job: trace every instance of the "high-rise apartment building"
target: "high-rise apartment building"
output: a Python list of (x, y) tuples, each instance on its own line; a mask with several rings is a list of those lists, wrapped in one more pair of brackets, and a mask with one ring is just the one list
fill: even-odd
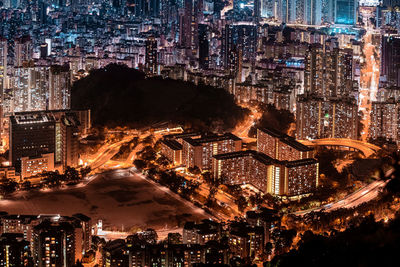
[(400, 35), (383, 35), (382, 40), (381, 71), (381, 80), (386, 83), (388, 87), (400, 87)]
[[(73, 264), (77, 259), (81, 260), (83, 255), (91, 249), (91, 241), (92, 237), (91, 233), (92, 227), (90, 218), (82, 214), (75, 214), (70, 217), (57, 215), (7, 215), (9, 214), (0, 216), (1, 226), (2, 224), (1, 230), (3, 234), (16, 235), (21, 235), (22, 238), (26, 243), (31, 245), (29, 251), (29, 246), (25, 247), (28, 249), (29, 255), (36, 255), (36, 259), (35, 266), (47, 266), (46, 262), (42, 262), (41, 258), (38, 258), (39, 253), (43, 253), (40, 249), (41, 245), (36, 242), (41, 242), (46, 249), (48, 242), (45, 238), (50, 237), (51, 244), (55, 245), (53, 252), (49, 248), (47, 249), (55, 255), (57, 249), (63, 249), (66, 245), (71, 253), (69, 256), (73, 257)], [(39, 238), (44, 235), (50, 234), (54, 230), (59, 230), (61, 236), (65, 236), (65, 232), (61, 233), (68, 229), (69, 235), (67, 242), (61, 243), (57, 243), (61, 240), (57, 239), (55, 235), (53, 240), (51, 236), (44, 236), (44, 240)], [(8, 265), (11, 266), (34, 266), (31, 264), (26, 265)], [(71, 265), (49, 265), (52, 266), (73, 266)], [(63, 229), (63, 225), (68, 225), (67, 229)]]
[(337, 0), (321, 0), (321, 19), (322, 23), (330, 23), (334, 22), (335, 10), (335, 1)]
[(209, 28), (207, 24), (199, 24), (199, 67), (202, 69), (208, 69), (209, 67), (210, 56), (209, 47)]
[(183, 16), (181, 20), (180, 41), (181, 46), (182, 46), (188, 50), (186, 51), (190, 51), (189, 56), (196, 56), (198, 51), (197, 52), (198, 44), (198, 16), (201, 9), (199, 7), (201, 1), (195, 0), (184, 0), (184, 11)]
[(296, 118), (296, 129), (297, 139), (303, 140), (308, 139), (331, 138), (344, 138), (357, 139), (358, 135), (358, 107), (356, 101), (350, 98), (321, 98), (313, 96), (299, 96), (297, 101)]
[(29, 245), (29, 241), (25, 240), (23, 234), (15, 233), (3, 233), (0, 237), (0, 265), (3, 266), (30, 266), (31, 262), (29, 260), (30, 254)]
[(32, 59), (33, 50), (31, 37), (27, 36), (22, 36), (24, 37), (16, 38), (14, 41), (14, 47), (13, 45), (14, 53), (14, 67), (21, 67), (25, 65), (26, 66)]
[(8, 49), (8, 44), (7, 39), (0, 37), (0, 91), (1, 95), (0, 96), (2, 96), (6, 85), (7, 79), (7, 69)]
[(4, 104), (3, 102), (4, 113), (9, 114), (16, 112), (37, 111), (46, 109), (49, 75), (49, 71), (48, 67), (19, 67), (17, 68), (13, 68), (12, 74), (10, 78), (10, 90), (8, 90), (4, 96)]
[(236, 185), (249, 184), (264, 193), (268, 193), (281, 196), (296, 196), (312, 192), (318, 185), (319, 168), (318, 163), (314, 158), (314, 150), (298, 142), (293, 138), (288, 136), (273, 129), (262, 128), (257, 130), (257, 151), (250, 150), (244, 151), (239, 151), (214, 155), (212, 163), (212, 171), (214, 178), (218, 180), (222, 183)]
[(321, 45), (316, 44), (310, 46), (308, 51), (307, 51), (305, 63), (304, 84), (305, 91), (307, 91), (313, 94), (322, 95), (326, 94), (324, 87), (325, 80), (324, 79), (324, 51)]
[[(150, 1), (142, 0), (135, 0), (134, 3), (133, 8), (133, 12), (136, 17), (141, 18), (157, 18), (160, 16), (161, 6), (161, 1), (159, 0), (148, 0)], [(113, 6), (117, 8), (122, 8), (125, 6), (123, 6), (125, 2), (124, 1), (120, 1), (114, 0), (113, 2)]]
[(334, 38), (326, 41), (324, 46), (317, 44), (310, 45), (309, 49), (306, 54), (304, 78), (304, 85), (305, 91), (311, 94), (323, 97), (328, 97), (333, 96), (338, 97), (351, 96), (355, 94), (353, 74), (353, 53), (352, 49), (340, 49), (336, 40)]
[(372, 102), (371, 113), (371, 117), (369, 131), (369, 138), (374, 139), (382, 138), (388, 140), (396, 142), (400, 142), (400, 102), (391, 99), (385, 102)]
[(234, 74), (241, 76), (237, 73), (240, 72), (241, 67), (240, 67), (243, 61), (251, 62), (255, 62), (255, 55), (257, 44), (257, 30), (256, 26), (252, 23), (236, 23), (232, 24), (228, 24), (223, 28), (222, 41), (222, 47), (221, 51), (225, 69), (230, 71), (233, 75)]
[(304, 20), (305, 24), (312, 25), (320, 25), (322, 21), (322, 5), (321, 0), (305, 0)]
[(50, 66), (49, 81), (49, 110), (71, 109), (71, 72), (68, 65), (61, 66), (57, 65)]
[(227, 153), (236, 151), (240, 151), (242, 147), (242, 140), (233, 134), (228, 133), (221, 136), (216, 136), (206, 137), (195, 139), (189, 137), (187, 138), (183, 138), (182, 149), (182, 163), (188, 168), (193, 167), (197, 167), (203, 170), (210, 170), (212, 166), (212, 159), (213, 155)]
[(56, 266), (65, 267), (73, 266), (75, 262), (75, 250), (76, 242), (82, 242), (77, 240), (76, 241), (75, 228), (70, 222), (61, 222), (45, 220), (33, 228), (33, 247), (32, 245), (33, 257), (35, 266), (46, 267)]
[(318, 185), (318, 175), (319, 177), (318, 162), (312, 158), (293, 161), (282, 161), (276, 160), (262, 153), (250, 150), (216, 155), (213, 158), (213, 173), (214, 177), (223, 183), (235, 185), (249, 184), (264, 193), (268, 193), (273, 195), (286, 196), (296, 196), (312, 192)]
[(296, 0), (279, 0), (279, 18), (282, 22), (287, 23), (296, 23)]
[(146, 45), (145, 58), (146, 72), (153, 75), (158, 73), (158, 67), (157, 63), (158, 51), (157, 39), (152, 36), (147, 38), (145, 45)]
[(257, 131), (257, 151), (263, 153), (272, 158), (282, 161), (293, 161), (312, 158), (314, 157), (314, 149), (306, 146), (298, 142), (294, 138), (270, 128), (258, 128)]

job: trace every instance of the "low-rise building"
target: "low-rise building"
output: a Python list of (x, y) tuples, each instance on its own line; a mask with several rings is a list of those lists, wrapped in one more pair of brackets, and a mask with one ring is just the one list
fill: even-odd
[(48, 171), (53, 171), (55, 167), (54, 160), (54, 153), (48, 153), (40, 156), (26, 157), (22, 157), (21, 160), (21, 175), (23, 178), (28, 177), (35, 176), (43, 172)]
[(0, 177), (4, 179), (10, 179), (18, 182), (20, 180), (21, 176), (17, 174), (16, 175), (15, 168), (13, 167), (1, 167), (0, 170)]

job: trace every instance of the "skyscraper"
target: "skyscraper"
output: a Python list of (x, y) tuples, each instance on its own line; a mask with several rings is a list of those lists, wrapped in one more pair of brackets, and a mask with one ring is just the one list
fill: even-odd
[(381, 76), (386, 83), (390, 87), (400, 87), (400, 35), (383, 35), (382, 38), (382, 45), (381, 68)]
[(209, 42), (208, 25), (204, 24), (199, 24), (199, 67), (202, 69), (208, 69), (209, 65)]
[(312, 44), (306, 54), (306, 62), (304, 78), (304, 83), (305, 91), (315, 95), (325, 97), (332, 96), (339, 97), (352, 95), (354, 93), (353, 88), (353, 53), (352, 49), (340, 49), (338, 46), (337, 40), (331, 39), (326, 41), (324, 46), (317, 44)]
[(322, 20), (321, 14), (322, 16), (322, 11), (321, 0), (305, 0), (305, 23), (311, 25), (320, 25)]
[(32, 41), (30, 37), (28, 36), (23, 36), (25, 37), (16, 38), (14, 41), (14, 67), (21, 67), (29, 63), (32, 59), (33, 48), (32, 47)]
[(332, 23), (334, 22), (335, 10), (335, 1), (337, 0), (321, 0), (321, 19), (323, 23)]
[(357, 16), (358, 0), (336, 0), (335, 15), (335, 24), (351, 25), (355, 25), (357, 22)]
[(152, 37), (148, 37), (145, 44), (146, 46), (145, 62), (146, 72), (153, 75), (158, 73), (157, 59), (158, 53), (158, 49), (157, 40), (155, 37), (151, 36)]
[(59, 65), (54, 65), (50, 67), (49, 80), (49, 110), (54, 110), (69, 109), (71, 106), (71, 72), (68, 65), (61, 66)]
[(313, 96), (300, 96), (297, 101), (296, 118), (296, 129), (297, 139), (305, 140), (308, 139), (331, 138), (344, 138), (357, 139), (358, 135), (358, 107), (356, 102), (354, 99), (346, 98), (321, 98)]
[(323, 67), (324, 63), (324, 54), (323, 47), (318, 44), (314, 44), (309, 47), (306, 56), (305, 64), (304, 81), (304, 86), (306, 93), (307, 91), (312, 94), (323, 95), (325, 94), (324, 89), (324, 71)]
[[(137, 17), (142, 18), (150, 17), (151, 18), (159, 18), (161, 9), (161, 1), (159, 0), (134, 0), (133, 12)], [(126, 1), (117, 0), (113, 0), (113, 7), (118, 8), (124, 7)]]
[(46, 106), (48, 87), (49, 70), (48, 67), (21, 67), (17, 68), (13, 68), (12, 77), (10, 77), (10, 81), (12, 92), (12, 101), (5, 101), (3, 105), (5, 113), (19, 112), (34, 111), (45, 110)]
[(369, 133), (369, 138), (375, 140), (379, 138), (383, 138), (387, 140), (398, 142), (400, 141), (400, 102), (391, 99), (384, 102), (373, 102), (371, 108), (371, 117)]
[(5, 90), (5, 86), (7, 79), (7, 66), (8, 50), (8, 46), (7, 39), (3, 38), (0, 37), (0, 88), (1, 96), (3, 93), (4, 88)]
[(183, 17), (181, 21), (181, 33), (180, 31), (181, 45), (189, 51), (191, 51), (190, 56), (193, 56), (197, 54), (198, 40), (198, 22), (199, 2), (196, 0), (184, 0), (184, 13)]
[(38, 4), (37, 18), (36, 19), (42, 24), (46, 24), (47, 20), (47, 4), (43, 1), (39, 1)]
[[(252, 23), (236, 23), (232, 24), (227, 24), (223, 30), (222, 50), (224, 62), (226, 69), (233, 69), (232, 66), (238, 67), (236, 66), (243, 61), (253, 62), (255, 60), (255, 56), (257, 40), (257, 33), (256, 26)], [(242, 60), (235, 60), (241, 57), (242, 55)]]

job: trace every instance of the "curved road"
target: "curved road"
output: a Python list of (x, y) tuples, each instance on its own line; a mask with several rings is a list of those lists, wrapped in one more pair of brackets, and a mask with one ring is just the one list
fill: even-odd
[(339, 209), (344, 208), (354, 208), (362, 204), (370, 201), (377, 197), (381, 189), (386, 185), (388, 181), (384, 181), (378, 180), (380, 181), (375, 181), (340, 200), (332, 203), (327, 204), (321, 207), (311, 209), (303, 211), (294, 212), (293, 214), (297, 215), (302, 216), (311, 212), (316, 212), (320, 211), (329, 212)]
[(342, 138), (324, 138), (326, 139), (306, 140), (299, 140), (299, 142), (305, 145), (310, 146), (338, 146), (352, 148), (356, 149), (360, 151), (364, 154), (365, 157), (368, 157), (372, 155), (381, 149), (381, 148), (375, 145), (371, 144), (367, 142), (357, 140)]

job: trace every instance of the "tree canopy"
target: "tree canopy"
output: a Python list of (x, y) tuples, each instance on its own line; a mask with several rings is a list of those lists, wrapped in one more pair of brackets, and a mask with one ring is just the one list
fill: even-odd
[(196, 85), (192, 83), (156, 77), (148, 78), (141, 72), (123, 65), (111, 64), (103, 68), (94, 70), (86, 77), (74, 83), (72, 90), (72, 108), (90, 108), (95, 125), (113, 127), (117, 126), (146, 127), (163, 122), (169, 122), (182, 125), (195, 130), (220, 131), (226, 131), (234, 128), (237, 123), (245, 118), (249, 111), (236, 105), (232, 96), (223, 89), (202, 85)]
[(304, 233), (298, 245), (298, 249), (294, 249), (286, 254), (275, 257), (271, 263), (272, 266), (365, 266), (396, 266), (398, 261), (398, 257), (400, 234), (400, 220), (399, 216), (395, 219), (387, 224), (380, 222), (376, 222), (372, 215), (366, 218), (358, 226), (351, 227), (343, 232), (332, 232), (330, 236), (324, 235), (318, 235), (308, 231)]

